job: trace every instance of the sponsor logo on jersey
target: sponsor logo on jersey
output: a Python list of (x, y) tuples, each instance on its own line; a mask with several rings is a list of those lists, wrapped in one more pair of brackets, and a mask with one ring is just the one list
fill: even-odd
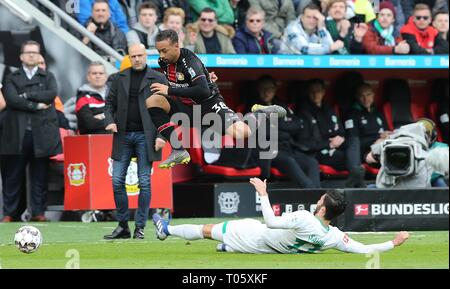
[(185, 79), (184, 74), (180, 72), (177, 72), (176, 77), (177, 75), (177, 80), (180, 81), (184, 81)]

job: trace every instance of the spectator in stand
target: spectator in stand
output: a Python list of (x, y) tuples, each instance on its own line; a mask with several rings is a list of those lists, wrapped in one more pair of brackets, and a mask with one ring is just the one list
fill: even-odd
[(309, 146), (314, 147), (314, 152), (319, 163), (330, 166), (338, 170), (348, 170), (350, 173), (345, 185), (347, 187), (364, 187), (364, 179), (365, 171), (360, 165), (360, 158), (355, 147), (356, 143), (347, 142), (345, 138), (345, 131), (335, 111), (328, 105), (324, 101), (324, 97), (326, 93), (325, 84), (323, 80), (319, 79), (315, 79), (310, 81), (309, 94), (309, 98), (306, 105), (301, 111), (301, 116), (307, 123), (310, 128), (312, 137), (310, 141), (315, 144)]
[[(111, 47), (115, 50), (124, 55), (125, 55), (127, 44), (126, 36), (111, 20), (110, 8), (108, 2), (105, 0), (95, 0), (92, 9), (92, 13), (91, 17), (87, 22), (86, 26), (87, 30), (93, 33)], [(92, 43), (88, 37), (83, 37), (82, 42), (87, 45), (96, 52), (100, 55), (106, 56), (106, 53), (98, 47)]]
[(356, 100), (346, 119), (345, 124), (346, 133), (348, 142), (354, 144), (353, 148), (356, 156), (361, 156), (358, 160), (360, 165), (365, 158), (366, 155), (371, 151), (371, 145), (378, 141), (386, 139), (391, 132), (388, 129), (387, 123), (383, 114), (376, 109), (375, 104), (375, 93), (369, 83), (363, 83), (357, 90)]
[(154, 4), (147, 2), (140, 4), (138, 10), (139, 22), (133, 26), (131, 30), (127, 33), (126, 37), (127, 37), (128, 46), (131, 46), (132, 44), (141, 43), (146, 47), (148, 54), (159, 54), (155, 47), (155, 42), (156, 36), (159, 32), (159, 28), (157, 27), (156, 23), (158, 19), (158, 13), (157, 8)]
[(331, 52), (334, 54), (348, 55), (349, 54), (363, 54), (364, 50), (362, 44), (362, 40), (368, 29), (368, 26), (364, 23), (357, 23), (353, 25), (345, 17), (347, 7), (346, 0), (330, 0), (328, 3), (328, 17), (326, 21), (326, 27), (331, 36), (334, 43), (331, 45)]
[[(312, 3), (321, 8), (321, 11), (323, 15), (327, 16), (328, 14), (328, 9), (329, 1), (331, 0), (300, 0), (300, 2), (296, 9), (298, 15), (301, 15), (303, 10), (307, 5)], [(353, 18), (355, 15), (354, 8), (355, 10), (355, 5), (353, 0), (346, 0), (346, 6), (345, 19), (349, 20)]]
[(0, 142), (0, 152), (2, 156), (1, 171), (3, 186), (4, 215), (3, 222), (12, 222), (18, 215), (18, 207), (20, 200), (20, 195), (22, 191), (23, 178), (26, 174), (26, 168), (28, 164), (30, 169), (31, 211), (33, 221), (46, 221), (44, 214), (46, 205), (47, 177), (49, 156), (55, 155), (62, 152), (58, 124), (58, 117), (53, 103), (57, 94), (57, 85), (53, 73), (39, 69), (38, 64), (40, 49), (40, 44), (34, 41), (28, 41), (22, 44), (20, 58), (22, 65), (19, 70), (7, 76), (5, 82), (5, 96), (8, 107), (8, 112), (5, 117)]
[(99, 2), (103, 2), (107, 3), (110, 9), (111, 17), (111, 22), (117, 27), (124, 33), (128, 33), (129, 29), (127, 22), (127, 19), (120, 5), (118, 0), (105, 0), (101, 1), (97, 0), (83, 0), (81, 1), (77, 1), (79, 4), (79, 13), (75, 16), (77, 16), (78, 22), (85, 26), (89, 25), (93, 12), (93, 8), (94, 4)]
[(295, 11), (293, 5), (292, 0), (280, 0), (276, 1), (270, 0), (249, 0), (251, 6), (262, 10), (266, 13), (265, 18), (265, 29), (271, 33), (277, 39), (281, 39), (286, 28), (290, 23), (296, 19)]
[(385, 1), (380, 4), (380, 10), (377, 16), (377, 19), (370, 23), (368, 32), (365, 35), (363, 39), (363, 45), (367, 54), (377, 54), (381, 55), (386, 54), (409, 54), (410, 50), (410, 47), (406, 40), (400, 41), (396, 40), (394, 34), (394, 25), (396, 14), (395, 6), (389, 1)]
[(0, 112), (4, 110), (6, 107), (6, 102), (4, 98), (3, 94), (1, 90), (2, 89), (2, 85), (0, 82)]
[(442, 51), (442, 43), (436, 43), (436, 39), (439, 33), (434, 27), (430, 26), (432, 21), (430, 8), (424, 4), (416, 4), (414, 11), (413, 16), (411, 16), (408, 22), (401, 30), (402, 38), (406, 40), (410, 47), (410, 54), (435, 54), (435, 50)]
[(333, 43), (332, 38), (325, 26), (325, 18), (321, 13), (318, 6), (310, 4), (304, 8), (303, 13), (298, 19), (290, 23), (286, 29), (281, 46), (280, 52), (283, 54), (294, 54), (317, 55), (329, 54)]
[(78, 126), (80, 134), (106, 134), (110, 133), (105, 130), (105, 113), (104, 115), (105, 102), (107, 91), (107, 74), (104, 65), (100, 62), (93, 62), (88, 66), (87, 77), (87, 82), (80, 87), (77, 92), (76, 113), (78, 122)]
[[(60, 128), (69, 129), (71, 129), (69, 122), (69, 120), (65, 117), (64, 112), (64, 106), (59, 96), (56, 96), (55, 99), (54, 105), (57, 113), (59, 125)], [(42, 55), (38, 55), (38, 66), (41, 70), (45, 72), (47, 69), (46, 63), (44, 58)]]
[(158, 8), (160, 14), (159, 15), (159, 19), (163, 18), (163, 16), (166, 10), (173, 7), (176, 8), (180, 8), (184, 11), (185, 15), (184, 23), (190, 23), (193, 21), (192, 16), (191, 10), (189, 5), (188, 0), (146, 0), (155, 4)]
[(438, 32), (439, 33), (437, 38), (436, 39), (436, 45), (435, 54), (448, 54), (449, 52), (449, 15), (448, 11), (440, 11), (435, 14), (433, 21), (433, 26)]
[(246, 18), (247, 12), (250, 7), (250, 5), (249, 0), (228, 0), (230, 1), (230, 5), (233, 11), (234, 15), (234, 19), (233, 28), (237, 31), (241, 28), (245, 26), (246, 22)]
[(183, 9), (175, 7), (171, 7), (164, 12), (164, 16), (163, 23), (159, 26), (159, 30), (161, 31), (169, 29), (176, 31), (178, 35), (179, 39), (179, 44), (181, 48), (184, 47), (184, 41), (196, 42), (189, 37), (189, 41), (186, 37), (186, 34), (184, 28), (185, 14)]
[[(137, 24), (139, 20), (138, 17), (138, 8), (145, 0), (118, 0), (118, 2), (126, 19), (127, 19), (127, 24), (130, 29)], [(125, 32), (123, 33), (127, 33), (129, 31)]]
[(193, 16), (193, 21), (197, 21), (201, 13), (205, 8), (209, 8), (215, 11), (217, 16), (216, 17), (219, 24), (223, 24), (234, 25), (234, 14), (229, 1), (225, 0), (187, 0), (191, 8)]
[(231, 41), (232, 36), (224, 27), (217, 24), (217, 17), (216, 12), (210, 8), (206, 8), (201, 11), (200, 16), (198, 20), (198, 26), (199, 32), (196, 36), (194, 41), (190, 44), (194, 46), (194, 52), (200, 54), (236, 54), (235, 50)]
[[(320, 171), (318, 162), (314, 157), (301, 151), (295, 141), (297, 135), (301, 130), (301, 122), (289, 108), (287, 116), (279, 120), (278, 125), (279, 130), (278, 134), (279, 148), (278, 155), (272, 161), (272, 167), (276, 168), (285, 174), (301, 188), (320, 188)], [(258, 93), (258, 98), (257, 102), (266, 105), (280, 104), (275, 99), (277, 88), (276, 80), (270, 76), (261, 76), (257, 83)]]
[(424, 4), (429, 5), (427, 6), (431, 8), (433, 14), (437, 13), (439, 11), (449, 11), (448, 0), (400, 0), (402, 9), (404, 13), (405, 17), (405, 19), (409, 19), (413, 14), (415, 5), (420, 4)]
[(265, 17), (265, 12), (256, 8), (252, 7), (247, 12), (246, 25), (239, 30), (236, 34), (232, 41), (237, 54), (270, 54), (275, 53), (272, 34), (264, 29)]

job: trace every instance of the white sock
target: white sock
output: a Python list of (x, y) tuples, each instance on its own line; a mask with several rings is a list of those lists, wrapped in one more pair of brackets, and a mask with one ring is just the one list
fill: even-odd
[(168, 228), (169, 234), (175, 236), (188, 240), (195, 240), (202, 239), (204, 238), (203, 233), (203, 225), (184, 225), (170, 226), (169, 224)]

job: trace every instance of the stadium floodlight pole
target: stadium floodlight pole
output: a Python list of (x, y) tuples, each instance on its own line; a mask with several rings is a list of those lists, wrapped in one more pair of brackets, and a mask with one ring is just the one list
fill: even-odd
[[(89, 31), (82, 25), (67, 14), (57, 6), (49, 0), (35, 0), (47, 8), (73, 28), (80, 32), (84, 36), (88, 37), (93, 43), (109, 55), (121, 62), (124, 57), (108, 45), (94, 34)], [(56, 24), (60, 21), (55, 20)]]

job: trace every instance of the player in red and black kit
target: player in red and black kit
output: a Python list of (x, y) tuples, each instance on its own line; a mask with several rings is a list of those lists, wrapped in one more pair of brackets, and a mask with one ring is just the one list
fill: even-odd
[[(187, 164), (190, 160), (189, 154), (175, 138), (169, 138), (174, 131), (175, 124), (169, 121), (172, 115), (179, 112), (188, 114), (192, 127), (193, 111), (193, 105), (201, 105), (201, 116), (210, 113), (218, 114), (222, 121), (222, 134), (227, 134), (236, 139), (248, 138), (252, 133), (250, 129), (225, 103), (215, 82), (211, 80), (209, 73), (199, 58), (189, 50), (179, 47), (177, 33), (172, 30), (166, 30), (159, 33), (156, 38), (156, 47), (160, 55), (159, 64), (169, 81), (169, 86), (158, 83), (152, 84), (151, 88), (153, 95), (147, 99), (146, 104), (152, 119), (160, 134), (167, 140), (172, 140), (172, 152), (168, 159), (160, 163), (159, 168), (170, 168), (178, 164)], [(251, 110), (255, 113), (263, 113), (267, 115), (274, 113), (281, 117), (286, 116), (286, 110), (279, 106), (267, 106), (255, 105)]]

